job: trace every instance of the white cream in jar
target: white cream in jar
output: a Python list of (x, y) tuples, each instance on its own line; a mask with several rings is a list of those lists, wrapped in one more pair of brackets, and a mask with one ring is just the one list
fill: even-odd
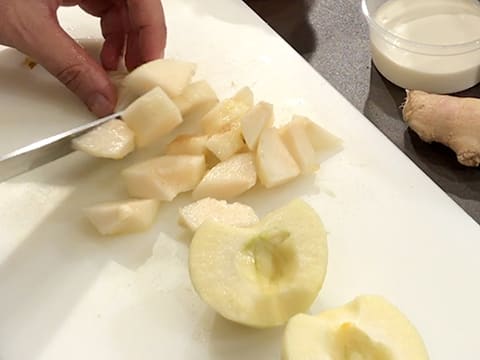
[[(390, 0), (388, 1), (365, 1), (364, 8), (370, 21), (372, 52), (372, 58), (378, 70), (389, 80), (401, 87), (409, 89), (417, 89), (437, 93), (453, 93), (472, 87), (480, 82), (480, 3), (476, 0)], [(374, 14), (368, 6), (374, 3)]]

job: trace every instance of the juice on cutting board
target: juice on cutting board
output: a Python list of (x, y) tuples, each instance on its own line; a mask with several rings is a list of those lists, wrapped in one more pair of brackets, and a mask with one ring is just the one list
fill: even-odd
[(377, 69), (388, 79), (399, 86), (409, 89), (418, 89), (430, 92), (441, 93), (450, 93), (460, 91), (472, 87), (480, 82), (480, 42), (480, 21), (480, 4), (475, 0), (390, 0), (381, 5), (374, 14), (374, 20), (383, 30), (371, 31), (372, 57)]

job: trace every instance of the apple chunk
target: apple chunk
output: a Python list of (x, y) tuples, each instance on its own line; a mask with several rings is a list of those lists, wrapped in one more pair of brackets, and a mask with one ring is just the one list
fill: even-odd
[(192, 190), (199, 183), (206, 171), (205, 157), (202, 155), (166, 155), (146, 161), (142, 163), (134, 165), (124, 170), (122, 174), (127, 186), (128, 193), (133, 197), (144, 198), (152, 198), (165, 201), (172, 201), (178, 194)]
[(329, 132), (308, 118), (307, 117), (295, 115), (292, 121), (299, 122), (303, 123), (311, 143), (316, 152), (320, 153), (324, 153), (333, 152), (339, 150), (342, 146), (342, 140)]
[(314, 172), (319, 169), (319, 166), (316, 159), (315, 149), (313, 147), (310, 141), (305, 122), (295, 117), (292, 121), (280, 129), (281, 138), (289, 151), (301, 169), (302, 173), (306, 174)]
[(186, 87), (182, 94), (172, 99), (179, 109), (183, 117), (195, 113), (200, 116), (205, 114), (215, 106), (218, 102), (218, 98), (216, 94), (209, 84), (205, 81), (199, 81), (191, 84)]
[(183, 120), (179, 110), (169, 97), (165, 93), (161, 88), (157, 87), (150, 91), (133, 102), (123, 113), (122, 117), (129, 128), (133, 130), (135, 134), (137, 147), (142, 147), (147, 146), (170, 132), (176, 127), (181, 124)]
[(201, 126), (204, 133), (210, 135), (220, 132), (224, 129), (231, 123), (237, 121), (251, 109), (253, 105), (253, 94), (249, 88), (244, 88), (231, 98), (223, 100), (210, 110), (200, 121)]
[(179, 223), (194, 232), (206, 221), (215, 221), (220, 223), (242, 227), (252, 226), (260, 221), (252, 208), (246, 205), (239, 203), (228, 203), (223, 200), (218, 200), (211, 198), (205, 198), (182, 208), (179, 210), (180, 216)]
[(105, 235), (110, 235), (137, 232), (146, 230), (154, 221), (158, 211), (158, 201), (150, 199), (146, 200), (132, 200), (117, 202), (110, 202), (96, 205), (85, 209), (84, 213), (100, 234)]
[(73, 140), (72, 145), (74, 149), (84, 152), (95, 157), (109, 158), (114, 159), (122, 159), (135, 149), (135, 145), (134, 134), (123, 121), (117, 120), (113, 120), (101, 125), (89, 132)]
[(219, 160), (224, 161), (240, 151), (244, 148), (245, 144), (242, 137), (240, 125), (238, 121), (235, 121), (226, 126), (226, 128), (222, 131), (212, 135), (208, 138), (207, 143), (207, 147)]
[(172, 142), (168, 144), (166, 150), (166, 154), (171, 155), (202, 155), (206, 154), (207, 150), (207, 142), (208, 136), (204, 135), (178, 135)]
[(382, 297), (370, 295), (364, 295), (341, 307), (325, 311), (316, 316), (301, 314), (297, 315), (290, 320), (285, 330), (283, 341), (282, 359), (289, 360), (314, 359), (357, 359), (394, 360), (398, 359), (421, 360), (428, 360), (429, 357), (423, 341), (417, 331), (407, 318), (395, 307)]
[(283, 325), (293, 315), (306, 311), (314, 301), (323, 284), (326, 272), (328, 251), (325, 231), (321, 220), (314, 210), (302, 200), (295, 200), (285, 206), (270, 213), (255, 226), (244, 228), (207, 221), (202, 224), (195, 234), (190, 245), (189, 260), (190, 275), (193, 286), (201, 298), (221, 315), (230, 320), (253, 327), (270, 327)]
[(138, 96), (142, 95), (157, 87), (161, 88), (171, 97), (179, 96), (185, 89), (190, 82), (196, 70), (196, 65), (192, 63), (171, 59), (160, 59), (151, 61), (140, 66), (127, 75), (123, 82), (123, 86), (130, 92)]
[(242, 133), (246, 143), (249, 149), (253, 151), (255, 150), (258, 143), (259, 138), (264, 129), (272, 126), (274, 121), (273, 112), (273, 105), (265, 102), (260, 102), (247, 113), (241, 120)]
[(244, 153), (235, 155), (229, 159), (216, 165), (210, 170), (207, 173), (192, 193), (194, 199), (200, 199), (208, 197), (227, 200), (240, 195), (252, 188), (256, 183), (257, 176), (254, 161), (254, 156), (250, 153)]
[(233, 100), (241, 102), (248, 106), (250, 108), (252, 108), (254, 103), (254, 95), (252, 91), (249, 87), (242, 87), (232, 98)]
[(292, 180), (300, 174), (300, 170), (299, 167), (283, 142), (279, 134), (278, 129), (274, 128), (266, 128), (260, 137), (260, 138), (257, 150), (257, 169), (260, 180), (265, 187), (269, 188), (281, 185)]

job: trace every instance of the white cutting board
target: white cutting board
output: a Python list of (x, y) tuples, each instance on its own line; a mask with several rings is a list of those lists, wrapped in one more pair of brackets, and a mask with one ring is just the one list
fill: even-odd
[[(254, 206), (261, 216), (295, 197), (303, 197), (319, 212), (328, 230), (330, 254), (327, 280), (311, 312), (343, 304), (359, 294), (374, 293), (386, 296), (412, 320), (424, 338), (433, 360), (479, 359), (478, 335), (480, 292), (478, 281), (480, 270), (480, 227), (455, 204), (300, 57), (239, 0), (168, 0), (165, 4), (170, 34), (168, 56), (199, 62), (198, 76), (207, 78), (223, 98), (245, 84), (251, 86), (258, 98), (275, 103), (278, 121), (284, 123), (293, 112), (309, 115), (345, 140), (345, 151), (324, 163), (317, 175), (271, 191), (256, 189), (239, 200)], [(201, 302), (191, 288), (187, 271), (188, 235), (176, 225), (178, 207), (189, 202), (188, 195), (162, 206), (158, 223), (147, 233), (107, 239), (97, 236), (81, 215), (81, 207), (102, 201), (126, 197), (118, 173), (144, 153), (120, 162), (92, 159), (79, 153), (73, 155), (0, 185), (0, 360), (69, 359), (279, 359), (281, 330), (251, 330), (225, 321)], [(31, 71), (21, 65), (22, 57), (10, 51), (0, 52), (0, 153), (92, 119), (76, 100), (38, 67)], [(71, 33), (80, 38), (100, 36), (96, 21), (81, 15), (75, 8), (62, 11), (62, 21)]]

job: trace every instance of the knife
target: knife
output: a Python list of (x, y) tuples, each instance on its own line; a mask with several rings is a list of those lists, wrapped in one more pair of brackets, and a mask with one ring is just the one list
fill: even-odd
[(74, 151), (71, 142), (74, 138), (84, 134), (109, 121), (120, 117), (122, 113), (119, 112), (67, 131), (38, 141), (0, 157), (0, 183), (11, 178), (24, 173), (69, 154)]

